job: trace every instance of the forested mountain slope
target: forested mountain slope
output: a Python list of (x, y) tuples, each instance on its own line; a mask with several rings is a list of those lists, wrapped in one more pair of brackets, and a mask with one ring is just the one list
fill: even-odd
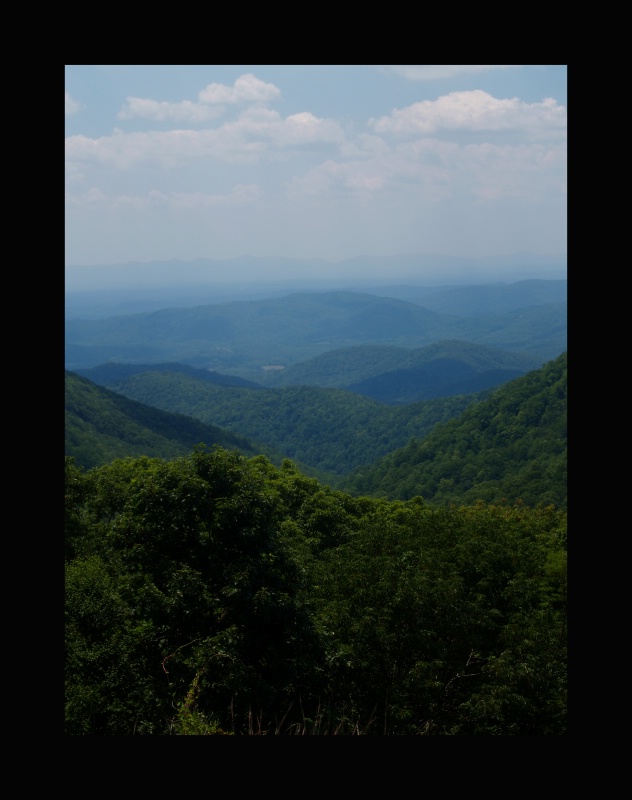
[(307, 385), (343, 388), (386, 403), (403, 404), (425, 399), (477, 392), (503, 383), (540, 366), (542, 361), (532, 354), (505, 350), (456, 340), (442, 340), (420, 348), (400, 348), (392, 346), (366, 345), (330, 351), (280, 371), (269, 373), (263, 382), (269, 386)]
[(413, 437), (423, 438), (437, 423), (459, 415), (478, 395), (461, 396), (424, 401), (399, 407), (392, 407), (348, 391), (305, 386), (293, 386), (274, 389), (255, 389), (215, 385), (182, 372), (150, 368), (111, 384), (108, 388), (146, 405), (196, 418), (207, 424), (231, 431), (263, 445), (319, 472), (343, 475), (362, 464), (367, 464), (405, 444)]
[(412, 349), (377, 345), (365, 345), (330, 351), (285, 369), (270, 368), (262, 373), (259, 383), (220, 373), (180, 364), (123, 364), (111, 362), (76, 372), (101, 385), (114, 386), (134, 374), (151, 371), (180, 373), (221, 386), (238, 386), (254, 388), (302, 385), (341, 388), (387, 403), (404, 404), (426, 399), (478, 392), (501, 384), (540, 366), (540, 359), (534, 355), (453, 340), (443, 340), (421, 348)]
[[(118, 456), (140, 454), (167, 456), (186, 454), (194, 444), (216, 442), (249, 453), (265, 453), (277, 464), (285, 456), (330, 485), (358, 494), (404, 499), (420, 496), (432, 503), (520, 500), (531, 505), (550, 502), (562, 508), (566, 506), (567, 445), (566, 416), (567, 388), (566, 353), (556, 360), (489, 393), (390, 407), (342, 390), (298, 387), (271, 390), (222, 387), (182, 372), (162, 372), (150, 368), (121, 381), (115, 392), (102, 392), (87, 380), (80, 384), (82, 409), (77, 413), (77, 375), (70, 383), (70, 404), (67, 410), (66, 451), (85, 465), (103, 464)], [(168, 408), (159, 431), (170, 430), (169, 436), (155, 439), (155, 418), (162, 403)], [(118, 417), (128, 393), (142, 404), (132, 404), (134, 419)], [(138, 419), (145, 420), (141, 435), (135, 429)], [(212, 421), (197, 428), (192, 418)]]
[(65, 455), (73, 457), (77, 465), (87, 468), (104, 465), (117, 458), (140, 456), (171, 458), (188, 455), (197, 444), (215, 445), (235, 449), (246, 455), (255, 455), (262, 451), (243, 437), (180, 414), (173, 414), (142, 404), (95, 384), (82, 376), (66, 371), (65, 376)]
[(497, 389), (486, 399), (470, 405), (460, 416), (438, 426), (422, 440), (413, 441), (368, 467), (363, 467), (338, 483), (339, 488), (358, 494), (404, 499), (420, 496), (434, 503), (473, 503), (480, 499), (489, 502), (520, 500), (532, 506), (550, 503), (566, 509), (567, 497), (567, 353), (563, 353), (555, 360)]

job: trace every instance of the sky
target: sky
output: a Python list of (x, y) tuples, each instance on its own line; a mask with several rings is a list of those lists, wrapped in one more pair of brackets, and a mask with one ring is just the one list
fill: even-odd
[(565, 65), (65, 65), (65, 262), (67, 267), (199, 259), (224, 260), (245, 256), (340, 261), (357, 257), (425, 253), (477, 258), (519, 253), (567, 254), (567, 69)]

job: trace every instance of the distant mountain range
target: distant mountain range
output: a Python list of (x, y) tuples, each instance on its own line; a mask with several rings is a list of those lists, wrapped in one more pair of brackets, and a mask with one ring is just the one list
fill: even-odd
[(424, 253), (383, 256), (359, 256), (335, 262), (319, 259), (294, 259), (283, 257), (258, 257), (246, 256), (230, 259), (171, 260), (88, 266), (72, 265), (65, 267), (67, 291), (140, 286), (144, 288), (169, 284), (173, 286), (199, 285), (209, 282), (233, 285), (244, 279), (261, 283), (279, 281), (308, 281), (314, 284), (326, 280), (344, 281), (351, 280), (394, 282), (411, 280), (439, 285), (449, 283), (479, 283), (491, 280), (516, 281), (531, 278), (557, 279), (566, 278), (566, 253), (540, 254), (525, 252), (490, 257), (466, 257)]
[[(458, 340), (536, 356), (540, 364), (564, 351), (567, 345), (565, 281), (527, 281), (506, 286), (467, 287), (439, 292), (411, 292), (414, 301), (367, 293), (344, 291), (298, 293), (280, 297), (179, 308), (170, 307), (151, 312), (96, 319), (68, 319), (66, 323), (66, 369), (83, 369), (111, 361), (122, 363), (147, 363), (176, 362), (233, 375), (258, 382), (273, 383), (274, 373), (332, 350), (370, 344), (415, 349), (443, 340)], [(432, 305), (442, 305), (442, 311), (433, 310)]]
[(156, 310), (167, 307), (179, 307), (242, 300), (255, 300), (307, 291), (334, 291), (347, 290), (391, 295), (389, 287), (433, 288), (516, 282), (528, 280), (566, 280), (567, 260), (565, 254), (546, 255), (519, 253), (500, 257), (482, 258), (453, 257), (429, 254), (396, 255), (387, 257), (364, 256), (333, 263), (315, 259), (262, 258), (245, 257), (229, 260), (167, 261), (90, 266), (68, 266), (65, 272), (66, 318), (91, 318)]

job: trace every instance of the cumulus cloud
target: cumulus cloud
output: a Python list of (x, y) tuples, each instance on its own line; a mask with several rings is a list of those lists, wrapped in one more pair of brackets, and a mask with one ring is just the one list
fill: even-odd
[(564, 142), (549, 144), (538, 143), (498, 144), (489, 142), (461, 144), (429, 137), (420, 137), (401, 142), (370, 157), (339, 162), (328, 160), (289, 181), (286, 188), (291, 196), (328, 194), (333, 197), (348, 193), (366, 197), (395, 192), (400, 196), (409, 194), (420, 207), (428, 207), (439, 201), (468, 197), (478, 202), (492, 201), (515, 196), (533, 203), (551, 191), (564, 193), (566, 182), (566, 147)]
[(567, 124), (566, 109), (550, 97), (539, 103), (527, 103), (516, 98), (499, 99), (481, 90), (461, 92), (454, 92), (432, 101), (423, 101), (401, 109), (395, 109), (391, 115), (369, 120), (369, 124), (378, 134), (413, 135), (428, 135), (443, 130), (495, 131), (520, 130), (524, 131), (547, 130), (564, 130)]
[(78, 112), (81, 107), (79, 103), (72, 98), (70, 94), (66, 90), (65, 95), (65, 115), (69, 116), (73, 115)]
[(309, 112), (302, 112), (283, 118), (278, 112), (264, 108), (253, 108), (245, 111), (236, 122), (227, 124), (225, 128), (226, 134), (231, 134), (243, 141), (253, 142), (257, 140), (269, 142), (278, 148), (296, 146), (330, 144), (342, 144), (344, 140), (344, 132), (338, 123), (332, 120), (319, 118)]
[(66, 157), (69, 162), (77, 162), (125, 170), (142, 163), (153, 163), (165, 167), (171, 167), (211, 155), (214, 149), (214, 142), (218, 135), (213, 131), (171, 130), (162, 132), (157, 131), (126, 133), (116, 129), (112, 135), (94, 139), (83, 135), (70, 136), (66, 140)]
[(119, 119), (130, 119), (137, 117), (159, 121), (166, 121), (197, 123), (208, 121), (222, 114), (222, 109), (188, 101), (174, 103), (134, 97), (127, 97), (126, 104), (117, 115)]
[(201, 123), (214, 119), (223, 113), (225, 105), (245, 104), (260, 105), (269, 103), (280, 97), (281, 91), (271, 83), (266, 83), (249, 73), (236, 79), (232, 86), (216, 83), (211, 83), (198, 93), (198, 102), (186, 101), (177, 102), (159, 101), (147, 98), (127, 97), (126, 103), (118, 114), (119, 119), (141, 118), (162, 121)]
[[(120, 131), (99, 138), (77, 135), (66, 138), (68, 183), (79, 190), (68, 202), (74, 210), (102, 209), (116, 216), (122, 211), (176, 212), (178, 218), (216, 217), (211, 211), (234, 208), (254, 209), (264, 195), (266, 208), (283, 197), (293, 207), (312, 202), (325, 209), (338, 202), (365, 208), (396, 203), (426, 211), (441, 203), (470, 201), (478, 207), (513, 200), (537, 205), (547, 193), (564, 194), (566, 177), (566, 109), (550, 97), (533, 104), (514, 98), (497, 98), (482, 90), (456, 92), (394, 110), (390, 115), (369, 119), (363, 131), (305, 111), (284, 116), (265, 104), (279, 95), (276, 87), (245, 74), (231, 86), (211, 84), (199, 94), (199, 102), (170, 103), (128, 97), (126, 108), (128, 115), (182, 123), (174, 130)], [(193, 128), (183, 123), (205, 122), (217, 116), (228, 103), (245, 105), (234, 118), (212, 127)], [(122, 172), (134, 169), (143, 178), (145, 190), (124, 192)], [(185, 185), (174, 169), (188, 170), (195, 164), (195, 191), (173, 191)], [(229, 184), (219, 165), (237, 165), (239, 172)], [(80, 191), (96, 184), (107, 174), (108, 190)], [(262, 188), (266, 163), (274, 165), (265, 193)]]
[(287, 182), (290, 195), (323, 195), (327, 192), (343, 193), (367, 196), (393, 191), (415, 193), (415, 202), (427, 204), (450, 198), (469, 197), (482, 202), (517, 196), (530, 201), (551, 191), (563, 194), (566, 180), (566, 109), (550, 97), (539, 103), (527, 103), (515, 98), (499, 99), (483, 91), (454, 93), (394, 111), (391, 115), (369, 120), (374, 136), (362, 135), (344, 143), (339, 149), (338, 160), (329, 159)]
[(313, 195), (329, 192), (339, 193), (344, 192), (368, 196), (397, 187), (416, 187), (432, 193), (432, 200), (438, 196), (432, 187), (445, 187), (450, 181), (450, 171), (457, 145), (433, 140), (422, 140), (416, 143), (403, 145), (387, 150), (368, 158), (337, 162), (328, 160), (288, 183), (288, 189), (291, 195)]
[(268, 103), (280, 97), (281, 91), (273, 84), (262, 81), (249, 73), (236, 79), (232, 87), (224, 84), (212, 83), (199, 92), (199, 102), (211, 104)]
[(169, 167), (211, 158), (234, 163), (250, 163), (266, 155), (277, 157), (279, 153), (297, 148), (319, 150), (323, 148), (341, 145), (344, 141), (344, 131), (335, 121), (318, 118), (307, 112), (282, 117), (277, 112), (261, 107), (244, 110), (238, 119), (214, 129), (193, 130), (189, 129), (124, 133), (116, 129), (112, 135), (93, 139), (80, 134), (66, 138), (66, 156), (69, 162), (76, 161), (127, 169), (137, 164), (149, 162)]

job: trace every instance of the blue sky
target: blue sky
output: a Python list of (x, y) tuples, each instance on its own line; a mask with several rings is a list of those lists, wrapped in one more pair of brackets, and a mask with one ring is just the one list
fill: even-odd
[(324, 259), (335, 262), (363, 255), (379, 256), (426, 253), (480, 258), (514, 253), (565, 254), (567, 234), (567, 74), (566, 65), (67, 65), (65, 71), (66, 168), (65, 257), (67, 267), (198, 258), (222, 260), (243, 256)]

